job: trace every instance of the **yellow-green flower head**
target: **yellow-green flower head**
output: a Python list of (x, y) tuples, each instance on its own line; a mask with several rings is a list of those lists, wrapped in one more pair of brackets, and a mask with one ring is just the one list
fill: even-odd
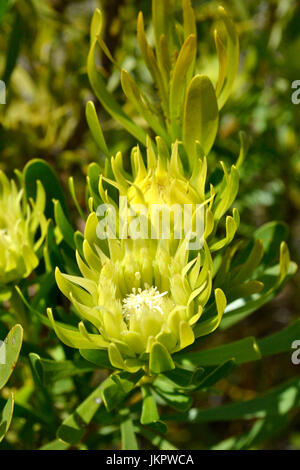
[[(124, 220), (124, 208), (127, 212), (126, 219), (129, 223), (134, 215), (148, 218), (149, 226), (144, 237), (141, 233), (140, 238), (148, 238), (149, 232), (156, 234), (153, 238), (166, 238), (164, 234), (166, 227), (166, 213), (169, 219), (168, 228), (169, 238), (183, 239), (189, 230), (195, 234), (197, 233), (197, 238), (202, 240), (205, 223), (204, 218), (208, 216), (214, 197), (213, 188), (211, 188), (211, 195), (206, 200), (205, 191), (205, 184), (207, 168), (206, 159), (199, 160), (196, 173), (191, 178), (187, 178), (184, 172), (182, 162), (179, 154), (178, 143), (174, 143), (171, 156), (169, 157), (167, 148), (163, 146), (162, 140), (158, 138), (158, 156), (155, 155), (150, 139), (148, 139), (147, 156), (147, 164), (144, 163), (139, 147), (134, 148), (131, 155), (133, 176), (131, 180), (126, 176), (123, 166), (122, 156), (120, 152), (111, 161), (112, 170), (115, 180), (100, 176), (99, 185), (99, 192), (103, 203), (114, 205), (116, 214), (121, 214), (121, 219)], [(125, 197), (126, 207), (120, 201), (118, 207), (108, 195), (108, 191), (104, 191), (103, 181), (107, 182), (118, 189), (120, 200)], [(208, 223), (207, 227), (206, 236), (213, 230), (213, 223)], [(121, 226), (119, 236), (123, 238)]]
[(57, 269), (56, 278), (59, 289), (69, 298), (81, 320), (86, 320), (94, 326), (96, 333), (89, 333), (81, 321), (78, 331), (71, 331), (54, 322), (51, 311), (48, 312), (58, 336), (69, 346), (84, 349), (100, 349), (107, 348), (111, 364), (116, 368), (134, 371), (142, 367), (154, 374), (174, 367), (172, 354), (192, 344), (197, 336), (208, 334), (218, 326), (226, 304), (225, 296), (219, 288), (215, 291), (218, 315), (202, 320), (203, 310), (211, 295), (212, 285), (212, 260), (206, 244), (197, 257), (189, 261), (189, 252), (186, 247), (187, 241), (183, 240), (176, 249), (172, 248), (172, 242), (165, 240), (109, 240), (109, 256), (104, 254), (96, 237), (97, 216), (92, 212), (87, 222), (83, 247), (84, 260), (77, 252), (77, 262), (83, 277), (64, 275)]
[[(45, 201), (45, 192), (40, 182), (37, 182), (37, 196), (35, 202), (31, 201), (31, 206), (25, 201), (23, 189), (18, 189), (17, 185), (14, 180), (10, 181), (2, 171), (0, 171), (0, 287), (2, 288), (6, 285), (24, 278), (28, 277), (33, 270), (39, 263), (37, 252), (42, 244), (45, 236), (47, 223), (44, 215)], [(40, 237), (36, 241), (36, 233), (40, 228)]]

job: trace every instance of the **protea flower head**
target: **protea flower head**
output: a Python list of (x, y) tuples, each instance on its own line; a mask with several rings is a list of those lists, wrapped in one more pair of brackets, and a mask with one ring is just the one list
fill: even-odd
[(92, 324), (96, 332), (90, 334), (83, 323), (79, 322), (79, 331), (70, 330), (55, 322), (50, 309), (48, 313), (58, 337), (69, 346), (84, 349), (100, 349), (107, 348), (110, 361), (113, 367), (130, 371), (136, 371), (142, 367), (152, 375), (174, 368), (172, 354), (192, 344), (197, 336), (206, 335), (215, 329), (219, 323), (226, 305), (226, 297), (219, 288), (215, 292), (217, 315), (202, 320), (203, 310), (211, 295), (212, 285), (212, 260), (206, 243), (195, 259), (189, 260), (189, 252), (186, 248), (187, 239), (174, 248), (170, 240), (108, 240), (109, 252), (108, 256), (101, 250), (101, 243), (96, 236), (97, 217), (94, 212), (89, 216), (86, 226), (83, 248), (84, 260), (77, 252), (77, 260), (82, 276), (71, 276), (56, 270), (56, 278), (59, 288), (70, 300), (81, 319)]
[[(199, 237), (203, 237), (207, 242), (211, 251), (217, 251), (231, 242), (239, 226), (239, 215), (237, 209), (233, 209), (233, 215), (226, 216), (226, 238), (219, 240), (215, 235), (220, 221), (234, 202), (238, 191), (239, 181), (237, 168), (233, 165), (229, 172), (222, 161), (221, 164), (224, 175), (223, 181), (215, 187), (211, 184), (207, 189), (207, 162), (206, 157), (200, 154), (194, 161), (194, 169), (190, 175), (185, 173), (179, 142), (173, 143), (171, 155), (161, 139), (157, 137), (155, 147), (149, 137), (147, 143), (147, 157), (145, 165), (139, 146), (133, 148), (131, 155), (132, 176), (127, 174), (124, 169), (121, 151), (111, 159), (111, 166), (112, 178), (100, 175), (99, 181), (99, 191), (97, 195), (91, 191), (94, 201), (99, 200), (99, 194), (103, 203), (112, 205), (118, 215), (122, 204), (116, 204), (108, 189), (104, 189), (104, 182), (117, 189), (120, 197), (126, 198), (126, 209), (130, 217), (131, 207), (141, 205), (146, 208), (146, 216), (150, 219), (152, 210), (155, 206), (170, 210), (173, 221), (171, 231), (174, 235), (174, 210), (176, 206), (181, 207), (184, 211), (184, 206), (190, 208), (191, 231)], [(162, 227), (160, 219), (156, 219), (155, 231), (158, 235), (158, 239), (162, 237)], [(202, 233), (194, 230), (198, 219), (202, 220)]]
[[(18, 281), (29, 276), (39, 263), (39, 259), (37, 253), (43, 242), (46, 232), (47, 222), (44, 215), (45, 201), (46, 201), (44, 188), (38, 180), (37, 185), (37, 192), (36, 201), (31, 200), (29, 204), (25, 199), (23, 189), (19, 189), (15, 181), (8, 179), (4, 172), (0, 171), (0, 287), (1, 291), (6, 288), (8, 284)], [(36, 235), (39, 230), (39, 236), (36, 240)]]
[[(207, 167), (205, 158), (198, 167), (199, 172), (197, 177), (186, 178), (178, 149), (178, 141), (173, 145), (172, 154), (168, 155), (168, 148), (163, 149), (167, 152), (163, 155), (161, 149), (156, 157), (152, 144), (149, 138), (147, 150), (147, 162), (145, 166), (141, 152), (138, 146), (133, 148), (131, 156), (132, 164), (132, 177), (127, 176), (124, 169), (122, 156), (120, 152), (111, 159), (111, 163), (114, 180), (100, 174), (99, 191), (103, 203), (113, 205), (116, 213), (124, 217), (124, 210), (126, 210), (126, 218), (130, 219), (132, 215), (143, 214), (149, 221), (149, 225), (153, 228), (157, 238), (165, 238), (163, 234), (166, 223), (162, 223), (162, 213), (167, 210), (171, 221), (169, 230), (171, 239), (174, 233), (179, 220), (180, 226), (179, 235), (175, 237), (181, 239), (183, 235), (184, 215), (184, 210), (189, 209), (190, 230), (195, 229), (196, 217), (201, 218), (202, 228), (204, 225), (205, 209), (211, 206), (214, 198), (213, 187), (211, 195), (205, 199), (204, 183), (205, 185)], [(119, 195), (119, 202), (118, 206), (109, 196), (108, 191), (103, 189), (103, 181), (118, 189)], [(199, 239), (203, 236), (203, 229), (201, 233), (197, 233)], [(124, 198), (126, 207), (124, 209), (121, 197)], [(118, 235), (122, 238), (121, 227)], [(148, 230), (144, 238), (148, 238)], [(154, 217), (155, 211), (158, 216)], [(158, 137), (158, 142), (162, 142)]]

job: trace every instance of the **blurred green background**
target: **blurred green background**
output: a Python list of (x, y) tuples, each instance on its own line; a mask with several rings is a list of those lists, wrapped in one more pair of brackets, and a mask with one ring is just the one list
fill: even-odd
[[(136, 19), (138, 11), (142, 10), (151, 37), (151, 0), (18, 0), (12, 1), (0, 0), (0, 12), (7, 7), (0, 24), (0, 79), (5, 81), (7, 88), (7, 104), (0, 106), (0, 168), (12, 175), (14, 168), (21, 169), (32, 158), (44, 158), (54, 167), (67, 193), (67, 177), (73, 174), (82, 206), (85, 199), (85, 177), (88, 164), (93, 161), (105, 163), (90, 133), (85, 118), (85, 103), (91, 99), (95, 102), (111, 154), (121, 149), (128, 157), (129, 149), (137, 143), (101, 109), (91, 90), (86, 73), (86, 61), (89, 48), (89, 27), (94, 8), (101, 7), (105, 17), (104, 39), (113, 55), (128, 71), (133, 70), (140, 81), (147, 82), (149, 78), (141, 61), (136, 38)], [(250, 148), (242, 170), (238, 207), (241, 212), (240, 235), (249, 235), (257, 227), (270, 220), (283, 220), (289, 225), (291, 257), (300, 264), (300, 149), (299, 145), (300, 123), (300, 106), (292, 103), (292, 82), (300, 78), (300, 4), (295, 0), (225, 0), (221, 3), (232, 15), (239, 31), (241, 47), (240, 69), (232, 97), (222, 111), (220, 127), (216, 144), (210, 156), (210, 169), (214, 170), (219, 160), (234, 164), (239, 148), (238, 132), (243, 129), (250, 138)], [(252, 398), (261, 391), (281, 383), (286, 379), (296, 375), (300, 367), (291, 364), (290, 353), (243, 366), (227, 380), (219, 382), (214, 396), (210, 398), (211, 405)], [(213, 345), (251, 335), (259, 338), (279, 330), (299, 315), (300, 305), (298, 292), (299, 273), (287, 286), (278, 298), (238, 325), (207, 340)], [(207, 447), (212, 443), (246, 431), (252, 423), (236, 422), (208, 425), (172, 427), (170, 437), (176, 446), (187, 449)], [(217, 59), (214, 48), (213, 27), (218, 2), (193, 0), (198, 22), (198, 70), (215, 78), (217, 72)], [(283, 449), (300, 449), (300, 416), (298, 412), (293, 418), (290, 426), (265, 444), (266, 448)], [(110, 89), (123, 101), (118, 70), (104, 56), (99, 59)], [(198, 407), (207, 404), (207, 397), (198, 395)], [(80, 225), (70, 199), (69, 206), (74, 218), (74, 224)]]

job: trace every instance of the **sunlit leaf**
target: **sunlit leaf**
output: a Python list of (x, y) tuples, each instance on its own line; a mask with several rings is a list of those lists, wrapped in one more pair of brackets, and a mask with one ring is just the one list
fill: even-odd
[[(5, 385), (13, 371), (16, 365), (19, 355), (21, 348), (23, 337), (23, 328), (19, 325), (15, 325), (9, 332), (3, 343), (0, 347), (0, 359), (1, 357), (0, 366), (0, 389)], [(3, 357), (4, 361), (1, 361)]]
[(76, 409), (74, 413), (64, 420), (64, 421), (60, 426), (57, 433), (57, 437), (63, 441), (73, 445), (78, 443), (82, 438), (86, 431), (87, 427), (91, 421), (94, 415), (100, 406), (102, 402), (100, 392), (104, 384), (100, 384)]
[(187, 79), (193, 68), (196, 54), (196, 39), (194, 35), (190, 35), (185, 41), (181, 49), (174, 67), (170, 84), (170, 116), (173, 132), (172, 137), (175, 141), (176, 138), (181, 139), (181, 127), (184, 99), (184, 94), (185, 92)]
[(258, 360), (261, 358), (261, 352), (255, 338), (252, 337), (249, 337), (230, 343), (222, 345), (216, 347), (195, 352), (185, 353), (177, 353), (176, 360), (180, 362), (184, 365), (189, 364), (196, 366), (216, 365), (219, 364), (223, 361), (230, 359), (234, 359), (236, 364), (241, 364), (247, 362)]
[(152, 393), (150, 388), (146, 386), (144, 386), (143, 388), (142, 386), (143, 396), (143, 401), (141, 419), (141, 424), (147, 424), (155, 422), (159, 420), (159, 416), (155, 399)]
[(98, 119), (98, 118), (94, 104), (92, 101), (88, 101), (86, 107), (86, 118), (91, 132), (95, 141), (104, 154), (109, 158), (110, 154), (103, 134), (101, 125)]
[(217, 103), (214, 89), (209, 77), (202, 75), (196, 75), (191, 81), (187, 90), (184, 108), (183, 127), (183, 139), (188, 155), (191, 168), (194, 168), (194, 160), (196, 157), (196, 143), (198, 141), (206, 156), (208, 154), (214, 142), (218, 128), (219, 116)]

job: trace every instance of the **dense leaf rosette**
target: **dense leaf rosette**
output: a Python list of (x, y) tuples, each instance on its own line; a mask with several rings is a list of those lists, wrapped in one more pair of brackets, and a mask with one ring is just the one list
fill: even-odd
[[(201, 147), (205, 155), (209, 154), (215, 139), (219, 122), (219, 112), (229, 98), (238, 69), (239, 57), (239, 40), (235, 25), (224, 9), (220, 7), (213, 12), (217, 22), (214, 35), (219, 65), (218, 79), (214, 86), (209, 76), (196, 73), (197, 43), (197, 33), (196, 16), (190, 0), (182, 0), (182, 22), (178, 22), (174, 1), (152, 0), (152, 18), (154, 37), (154, 48), (149, 44), (145, 30), (142, 11), (139, 13), (137, 21), (137, 36), (142, 58), (153, 82), (149, 92), (144, 92), (144, 87), (139, 86), (134, 77), (113, 58), (101, 35), (103, 23), (102, 13), (97, 9), (94, 14), (90, 32), (90, 50), (88, 58), (87, 69), (90, 82), (97, 97), (107, 112), (141, 143), (145, 146), (147, 134), (144, 128), (137, 125), (133, 116), (127, 114), (113, 96), (107, 86), (105, 78), (97, 66), (95, 54), (98, 45), (104, 53), (120, 72), (121, 85), (127, 100), (133, 108), (137, 116), (141, 117), (154, 134), (160, 136), (170, 146), (177, 139), (182, 141), (192, 168), (197, 144)], [(89, 102), (87, 106), (87, 119), (93, 135), (98, 145), (107, 156), (109, 153), (93, 103)]]

